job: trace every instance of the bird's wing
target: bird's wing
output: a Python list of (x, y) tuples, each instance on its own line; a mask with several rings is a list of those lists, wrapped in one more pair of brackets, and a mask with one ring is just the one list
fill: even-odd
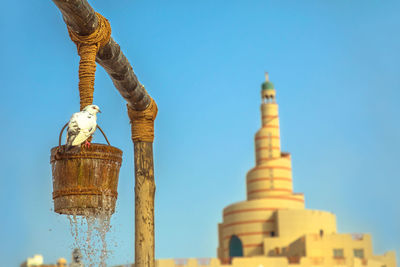
[(67, 145), (68, 146), (72, 146), (72, 144), (77, 135), (79, 134), (80, 128), (79, 128), (77, 120), (79, 116), (79, 113), (74, 113), (71, 117), (71, 118), (68, 124), (66, 141)]
[(96, 117), (91, 115), (86, 112), (80, 112), (73, 114), (68, 125), (67, 138), (67, 145), (74, 146), (80, 145), (82, 143), (91, 136), (94, 132), (96, 128)]
[(81, 130), (75, 137), (71, 144), (72, 146), (76, 146), (81, 144), (91, 136), (91, 134), (89, 132)]

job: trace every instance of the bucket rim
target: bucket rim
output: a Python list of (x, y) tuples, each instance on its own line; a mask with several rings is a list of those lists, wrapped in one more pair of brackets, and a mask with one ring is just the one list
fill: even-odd
[(75, 152), (66, 152), (65, 149), (66, 145), (51, 147), (50, 164), (57, 160), (80, 159), (91, 159), (110, 160), (115, 161), (121, 164), (122, 160), (123, 151), (116, 147), (109, 145), (96, 143), (92, 143), (90, 147), (88, 148), (85, 147), (81, 149), (81, 151), (77, 153)]

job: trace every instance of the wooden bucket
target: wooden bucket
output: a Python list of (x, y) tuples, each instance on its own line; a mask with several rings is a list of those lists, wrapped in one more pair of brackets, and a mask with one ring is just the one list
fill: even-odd
[(92, 143), (89, 148), (83, 147), (79, 153), (65, 152), (65, 145), (61, 145), (61, 139), (62, 133), (67, 125), (67, 123), (61, 131), (59, 139), (59, 146), (52, 148), (50, 162), (52, 166), (53, 186), (54, 211), (61, 214), (76, 215), (93, 215), (106, 212), (110, 214), (114, 213), (117, 196), (118, 179), (119, 171), (122, 161), (122, 151), (119, 149), (110, 145), (103, 131), (98, 127), (103, 134), (108, 144), (108, 145)]

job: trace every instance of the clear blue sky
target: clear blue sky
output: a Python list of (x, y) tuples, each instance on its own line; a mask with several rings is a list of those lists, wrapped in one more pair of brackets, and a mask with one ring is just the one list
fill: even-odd
[[(98, 0), (89, 2), (110, 20), (113, 30), (112, 35), (121, 46), (141, 81), (158, 103), (159, 113), (156, 123), (155, 157), (156, 191), (156, 258), (215, 257), (217, 245), (217, 225), (222, 219), (222, 209), (230, 203), (245, 200), (245, 174), (254, 164), (254, 134), (260, 126), (260, 85), (267, 70), (277, 90), (280, 109), (282, 148), (292, 154), (294, 190), (305, 194), (306, 208), (330, 211), (337, 215), (338, 231), (344, 233), (372, 233), (375, 254), (396, 249), (398, 261), (400, 252), (399, 142), (400, 90), (400, 2), (393, 0), (343, 0), (221, 1), (215, 0), (193, 1), (114, 1)], [(37, 253), (43, 254), (47, 263), (55, 262), (58, 257), (66, 257), (69, 262), (72, 243), (68, 219), (52, 212), (52, 189), (49, 159), (50, 148), (56, 145), (59, 131), (72, 114), (79, 109), (77, 82), (78, 57), (57, 7), (50, 1), (25, 1), (3, 2), (0, 14), (0, 84), (1, 165), (0, 194), (1, 224), (0, 231), (0, 255), (4, 266), (17, 266), (27, 257)], [(99, 66), (96, 79), (95, 102), (103, 111), (98, 120), (113, 145), (125, 151), (121, 170), (117, 211), (112, 220), (110, 265), (134, 262), (134, 243), (133, 152), (125, 103), (104, 71)]]

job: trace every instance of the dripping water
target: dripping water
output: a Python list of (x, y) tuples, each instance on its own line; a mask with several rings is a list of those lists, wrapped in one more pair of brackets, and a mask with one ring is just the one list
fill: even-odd
[(105, 267), (108, 256), (106, 237), (107, 233), (110, 231), (111, 227), (110, 221), (112, 213), (110, 208), (112, 199), (102, 194), (102, 208), (95, 211), (91, 210), (78, 211), (72, 212), (68, 217), (70, 224), (70, 231), (73, 238), (73, 247), (79, 249), (82, 253), (84, 263), (85, 261), (85, 266), (92, 267), (96, 266)]

